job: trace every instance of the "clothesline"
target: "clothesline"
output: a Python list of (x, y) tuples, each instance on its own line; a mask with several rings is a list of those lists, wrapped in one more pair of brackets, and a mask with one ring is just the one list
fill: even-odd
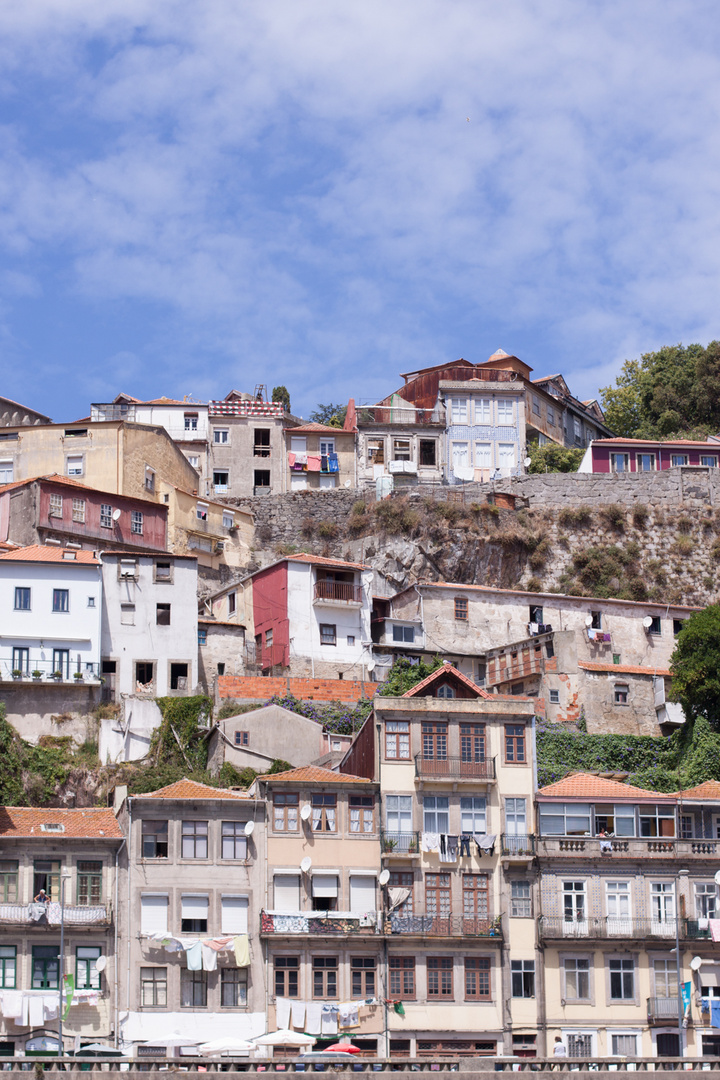
[[(59, 1006), (59, 990), (50, 991), (44, 990), (5, 990), (0, 991), (0, 1014), (7, 1019), (15, 1021), (18, 1026), (40, 1027), (47, 1021), (57, 1018)], [(101, 994), (99, 989), (74, 990), (70, 1003), (73, 1007), (80, 1004), (95, 1006), (99, 1003)], [(63, 1004), (67, 1005), (68, 997), (63, 993)]]
[(493, 855), (496, 838), (496, 834), (463, 833), (459, 834), (449, 834), (426, 831), (421, 834), (420, 849), (426, 853), (438, 853), (440, 863), (453, 863), (465, 855), (470, 857), (470, 845), (471, 841), (475, 844), (478, 856)]
[(191, 938), (179, 938), (164, 932), (157, 932), (150, 934), (140, 935), (162, 946), (168, 952), (186, 952), (188, 970), (198, 970), (213, 971), (217, 969), (218, 953), (230, 951), (234, 952), (237, 967), (246, 967), (250, 965), (249, 943), (248, 934), (232, 935), (207, 939)]
[(360, 1023), (359, 1008), (370, 1007), (380, 1004), (380, 999), (370, 998), (361, 1001), (337, 1002), (300, 1001), (279, 996), (276, 1000), (276, 1021), (278, 1029), (285, 1029), (291, 1027), (304, 1030), (308, 1035), (336, 1035), (339, 1028), (357, 1027)]

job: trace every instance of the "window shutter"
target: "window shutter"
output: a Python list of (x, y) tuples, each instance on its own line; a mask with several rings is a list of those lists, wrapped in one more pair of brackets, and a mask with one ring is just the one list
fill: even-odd
[(221, 928), (221, 934), (246, 934), (248, 930), (248, 897), (233, 897), (223, 896), (221, 900), (222, 917)]
[(338, 894), (338, 880), (337, 875), (317, 874), (312, 877), (312, 895), (315, 897), (336, 898)]
[(147, 895), (141, 897), (141, 932), (147, 934), (162, 932), (167, 932), (168, 926), (168, 896)]
[(350, 910), (353, 912), (359, 912), (363, 913), (375, 910), (375, 891), (376, 881), (375, 877), (365, 876), (350, 876)]
[(208, 919), (209, 903), (209, 899), (207, 895), (183, 895), (181, 899), (181, 919)]
[(274, 878), (274, 902), (275, 910), (282, 912), (298, 912), (300, 908), (300, 875), (293, 875), (277, 874)]

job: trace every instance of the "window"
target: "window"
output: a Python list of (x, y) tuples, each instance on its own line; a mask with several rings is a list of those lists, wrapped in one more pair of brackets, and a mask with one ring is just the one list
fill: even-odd
[(572, 1001), (589, 999), (589, 959), (566, 958), (564, 961), (565, 995), (566, 1000)]
[(207, 629), (200, 627), (198, 629), (198, 646), (207, 646)]
[(491, 410), (491, 400), (488, 398), (475, 398), (475, 423), (479, 425), (489, 425), (492, 423)]
[(499, 400), (497, 405), (498, 413), (498, 425), (513, 425), (513, 402), (508, 400)]
[(680, 837), (683, 839), (692, 839), (694, 835), (693, 816), (684, 814), (680, 816)]
[(131, 511), (131, 533), (137, 535), (143, 535), (143, 513), (139, 511)]
[(12, 671), (20, 671), (26, 674), (29, 672), (29, 647), (13, 647)]
[[(195, 454), (188, 454), (187, 459), (192, 468), (199, 472), (200, 466), (200, 459), (199, 455)], [(168, 501), (168, 496), (165, 496), (165, 500)]]
[(347, 635), (347, 640), (346, 642), (349, 647), (354, 647), (355, 643), (355, 636), (353, 635)]
[(246, 934), (248, 930), (248, 920), (249, 898), (245, 896), (230, 896), (222, 895), (221, 900), (221, 933), (231, 935)]
[(249, 731), (235, 730), (235, 745), (240, 746), (245, 746), (249, 745)]
[(574, 436), (576, 441), (580, 440), (581, 442), (582, 436), (582, 427), (580, 419), (576, 417), (573, 417), (573, 422)]
[(684, 454), (671, 454), (671, 464), (673, 467), (682, 466), (687, 466), (688, 462), (688, 455)]
[(274, 960), (275, 992), (276, 997), (286, 997), (297, 998), (299, 991), (299, 958), (276, 956)]
[(135, 625), (135, 604), (120, 604), (121, 613), (121, 625)]
[(400, 461), (410, 461), (412, 456), (411, 453), (411, 443), (410, 439), (393, 439), (393, 460)]
[(213, 470), (213, 486), (216, 492), (222, 493), (227, 492), (229, 484), (229, 472), (225, 470)]
[(203, 971), (193, 971), (181, 969), (181, 1007), (188, 1008), (207, 1007), (207, 973)]
[(548, 804), (540, 808), (540, 830), (542, 835), (589, 836), (591, 832), (591, 807), (586, 804)]
[(673, 619), (673, 634), (676, 638), (682, 630), (684, 624), (684, 620), (680, 619)]
[(222, 521), (223, 527), (231, 530), (235, 527), (234, 514), (223, 510), (223, 516)]
[(299, 797), (297, 793), (275, 793), (273, 797), (274, 819), (274, 831), (298, 831), (298, 809)]
[(541, 414), (540, 402), (537, 396), (533, 394), (532, 397), (532, 411), (538, 416), (542, 415)]
[(438, 686), (436, 693), (437, 698), (455, 698), (455, 690), (449, 683), (445, 683)]
[(138, 690), (151, 688), (154, 680), (154, 666), (152, 662), (145, 662), (139, 661), (135, 663), (136, 677), (136, 685)]
[(142, 858), (168, 858), (168, 820), (143, 819), (142, 824)]
[(414, 643), (414, 627), (393, 625), (393, 642), (399, 642)]
[(374, 957), (351, 957), (352, 998), (366, 998), (375, 996), (376, 977), (375, 973), (376, 962)]
[(314, 832), (336, 832), (336, 812), (337, 796), (333, 794), (314, 793), (311, 798), (312, 812), (312, 828)]
[(145, 473), (144, 484), (145, 490), (152, 494), (155, 490), (155, 474), (154, 470), (146, 466)]
[(389, 833), (412, 835), (412, 796), (398, 795), (387, 795), (385, 799), (386, 817), (386, 828)]
[(517, 998), (531, 998), (535, 997), (535, 964), (533, 960), (511, 960), (512, 997)]
[(464, 596), (457, 596), (454, 599), (454, 613), (456, 613), (456, 618), (463, 622), (467, 622), (467, 598)]
[(511, 890), (510, 917), (532, 918), (532, 905), (530, 883), (525, 881), (511, 881)]
[(452, 398), (451, 403), (451, 419), (453, 424), (466, 424), (468, 421), (468, 401), (464, 398)]
[(400, 917), (409, 917), (413, 915), (413, 899), (414, 875), (412, 871), (391, 871), (389, 883), (389, 888), (401, 888), (409, 890), (408, 898), (393, 911)]
[(319, 627), (320, 631), (320, 641), (321, 645), (336, 645), (336, 624), (323, 624), (321, 623)]
[(491, 962), (489, 957), (466, 957), (464, 962), (465, 980), (465, 1000), (491, 1000), (491, 987), (490, 980)]
[(475, 464), (476, 468), (492, 469), (492, 447), (490, 443), (476, 442), (475, 447)]
[(717, 463), (718, 461), (717, 456), (700, 455), (700, 462), (701, 466), (709, 467), (713, 468), (717, 467)]
[(166, 603), (158, 603), (156, 606), (156, 624), (169, 626), (171, 619), (171, 605)]
[(515, 467), (516, 462), (515, 453), (515, 448), (514, 444), (508, 443), (498, 443), (498, 460), (499, 468), (504, 471), (511, 470)]
[(59, 953), (57, 944), (49, 946), (32, 946), (32, 989), (58, 989), (59, 967)]
[(337, 971), (338, 963), (336, 957), (313, 957), (312, 961), (313, 977), (313, 999), (331, 999), (337, 997)]
[(551, 704), (559, 704), (559, 689), (551, 689), (549, 692), (549, 700)]
[(529, 622), (532, 624), (543, 625), (544, 621), (543, 617), (544, 613), (542, 605), (529, 605)]
[(181, 895), (181, 929), (183, 933), (206, 933), (208, 928), (209, 900), (208, 895)]
[(410, 760), (409, 721), (385, 721), (385, 755), (387, 759), (401, 759)]
[(485, 762), (485, 724), (460, 724), (460, 740), (461, 762), (472, 763)]
[(102, 861), (78, 861), (77, 890), (77, 906), (96, 906), (102, 902)]
[(15, 610), (30, 610), (31, 602), (31, 592), (30, 588), (24, 587), (16, 587), (14, 595), (14, 606)]
[(254, 457), (269, 457), (271, 452), (271, 434), (270, 429), (254, 429)]
[(217, 667), (217, 674), (220, 675), (224, 675), (225, 673), (225, 662), (218, 662)]
[(525, 763), (526, 759), (525, 752), (525, 725), (505, 724), (505, 759), (506, 763)]
[(662, 635), (662, 625), (661, 618), (658, 616), (653, 617), (650, 625), (648, 628), (648, 633), (654, 636), (658, 636)]
[[(422, 755), (424, 761), (447, 761), (447, 724), (428, 722), (423, 722), (421, 726), (422, 738)], [(454, 695), (441, 694), (438, 689), (438, 696), (452, 696)]]
[(101, 975), (96, 966), (96, 962), (102, 954), (102, 949), (98, 946), (77, 946), (76, 950), (75, 983), (77, 989), (100, 989), (101, 983)]
[(0, 903), (16, 903), (18, 896), (18, 860), (2, 860), (0, 863)]
[(706, 882), (704, 883), (695, 883), (696, 914), (697, 918), (709, 918), (714, 919), (716, 910), (716, 887), (714, 882)]
[(192, 859), (197, 858), (206, 859), (208, 855), (208, 821), (182, 821), (182, 858)]
[(83, 464), (83, 454), (78, 455), (68, 455), (66, 459), (66, 474), (69, 476), (82, 476), (84, 471)]
[(391, 956), (389, 958), (389, 981), (390, 995), (394, 998), (409, 1000), (416, 997), (415, 981), (415, 958), (411, 956)]
[(236, 610), (236, 592), (232, 592), (228, 594), (228, 614), (235, 614)]
[(222, 968), (221, 973), (221, 1007), (241, 1007), (247, 1005), (247, 969)]
[(143, 1007), (167, 1007), (167, 967), (141, 967), (141, 1003)]
[(53, 589), (53, 612), (61, 612), (65, 613), (69, 611), (69, 590), (65, 589)]
[(553, 407), (547, 405), (547, 421), (550, 426), (555, 426), (555, 416)]
[(267, 649), (271, 649), (273, 645), (273, 628), (266, 630), (265, 635), (265, 646)]
[(451, 999), (453, 995), (453, 956), (441, 956), (439, 957), (428, 957), (426, 962), (427, 970), (427, 990), (428, 998), (436, 998)]
[(675, 837), (675, 816), (673, 807), (669, 805), (660, 805), (658, 806), (640, 806), (639, 812), (640, 837)]
[[(425, 877), (425, 888), (426, 910), (428, 915), (435, 915), (443, 917), (449, 916), (451, 912), (451, 879), (449, 873), (428, 873)], [(438, 923), (438, 929), (442, 929), (442, 924)]]
[(610, 462), (611, 472), (618, 473), (624, 473), (630, 471), (629, 464), (629, 455), (625, 453), (610, 453)]
[(609, 959), (610, 983), (610, 996), (612, 1000), (634, 1000), (634, 961), (630, 959)]
[(653, 961), (654, 996), (664, 998), (676, 998), (678, 993), (677, 966), (676, 960), (661, 959), (657, 959)]
[(184, 431), (198, 431), (198, 413), (184, 413)]
[(613, 1056), (632, 1057), (637, 1056), (637, 1034), (611, 1034), (611, 1051)]
[(321, 456), (333, 455), (336, 453), (335, 442), (335, 438), (325, 439), (321, 438), (319, 442), (319, 451)]
[(593, 1036), (591, 1032), (581, 1033), (568, 1033), (567, 1040), (568, 1057), (573, 1058), (591, 1057), (593, 1050)]
[(168, 926), (168, 896), (164, 894), (149, 894), (141, 896), (141, 920), (140, 929), (143, 934), (166, 933)]
[(655, 454), (637, 454), (637, 471), (642, 472), (655, 471)]
[(351, 795), (349, 798), (349, 807), (350, 833), (372, 833), (374, 829), (374, 796), (355, 796)]
[(213, 433), (213, 440), (215, 444), (227, 444), (229, 441), (229, 428), (214, 428)]
[(223, 821), (221, 830), (222, 859), (244, 861), (247, 857), (247, 839), (244, 822), (229, 822)]
[(466, 442), (452, 442), (452, 459), (453, 469), (457, 476), (457, 469), (466, 469), (471, 463), (468, 454), (470, 445)]
[(617, 705), (627, 705), (629, 701), (629, 685), (624, 683), (616, 683), (614, 687), (614, 703)]
[(373, 465), (384, 464), (384, 439), (380, 438), (367, 438), (366, 443), (366, 448), (368, 463)]
[(49, 501), (49, 517), (55, 517), (62, 518), (63, 514), (63, 496), (59, 494), (50, 494)]
[(270, 470), (254, 470), (254, 488), (269, 488), (271, 485), (270, 474)]
[(461, 833), (482, 834), (486, 834), (486, 797), (462, 796), (460, 800), (461, 814)]
[(12, 483), (14, 476), (13, 461), (11, 460), (4, 459), (0, 461), (0, 484)]
[(449, 798), (445, 796), (425, 796), (423, 800), (423, 831), (437, 833), (449, 833)]
[(0, 946), (0, 988), (7, 989), (15, 989), (17, 981), (17, 969), (16, 946), (5, 946)]
[(432, 467), (436, 466), (436, 440), (431, 440), (419, 439), (419, 463), (421, 467)]

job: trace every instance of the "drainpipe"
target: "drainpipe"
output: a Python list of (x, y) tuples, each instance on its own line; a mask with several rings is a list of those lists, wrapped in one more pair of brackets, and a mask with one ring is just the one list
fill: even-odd
[(126, 1008), (129, 1015), (130, 1010), (130, 982), (131, 960), (130, 908), (131, 896), (131, 870), (132, 864), (131, 851), (132, 829), (132, 798), (128, 797), (128, 826), (127, 859), (128, 864), (127, 875), (126, 909), (127, 929), (126, 933), (127, 939), (126, 978)]
[(119, 932), (118, 925), (119, 879), (119, 856), (127, 841), (124, 837), (122, 842), (115, 854), (114, 907), (114, 985), (115, 1019), (114, 1030), (115, 1034), (114, 1045), (118, 1048), (119, 1034), (119, 978), (118, 945)]

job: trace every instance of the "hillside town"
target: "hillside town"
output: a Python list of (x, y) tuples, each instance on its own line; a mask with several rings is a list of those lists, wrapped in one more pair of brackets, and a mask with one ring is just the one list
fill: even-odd
[[(675, 643), (716, 587), (706, 562), (698, 563), (705, 585), (672, 585), (672, 559), (711, 559), (692, 538), (715, 513), (720, 440), (615, 438), (597, 400), (578, 400), (560, 373), (536, 379), (524, 361), (498, 349), (485, 363), (449, 362), (396, 376), (396, 388), (374, 404), (353, 400), (327, 423), (298, 417), (263, 384), (210, 401), (117, 397), (78, 405), (87, 416), (62, 422), (0, 396), (0, 693), (4, 746), (94, 756), (70, 784), (40, 791), (18, 774), (18, 805), (0, 806), (0, 1055), (88, 1052), (98, 1043), (134, 1059), (196, 1057), (213, 1044), (240, 1059), (289, 1059), (339, 1045), (369, 1059), (552, 1058), (706, 1058), (720, 1055), (720, 780), (709, 779), (673, 790), (633, 784), (627, 770), (588, 762), (547, 784), (539, 776), (538, 734), (547, 729), (669, 743), (689, 722), (672, 691)], [(459, 559), (457, 580), (447, 580), (420, 523), (421, 511), (435, 522), (437, 548), (461, 543), (490, 553), (484, 564)], [(611, 586), (591, 590), (586, 574), (590, 527), (613, 536)], [(580, 452), (573, 473), (530, 474), (531, 454), (547, 445)], [(629, 537), (662, 508), (679, 530), (663, 552)], [(325, 722), (329, 702), (353, 714), (347, 723)], [(180, 769), (167, 783), (170, 752)], [(553, 570), (551, 546), (566, 560)]]

